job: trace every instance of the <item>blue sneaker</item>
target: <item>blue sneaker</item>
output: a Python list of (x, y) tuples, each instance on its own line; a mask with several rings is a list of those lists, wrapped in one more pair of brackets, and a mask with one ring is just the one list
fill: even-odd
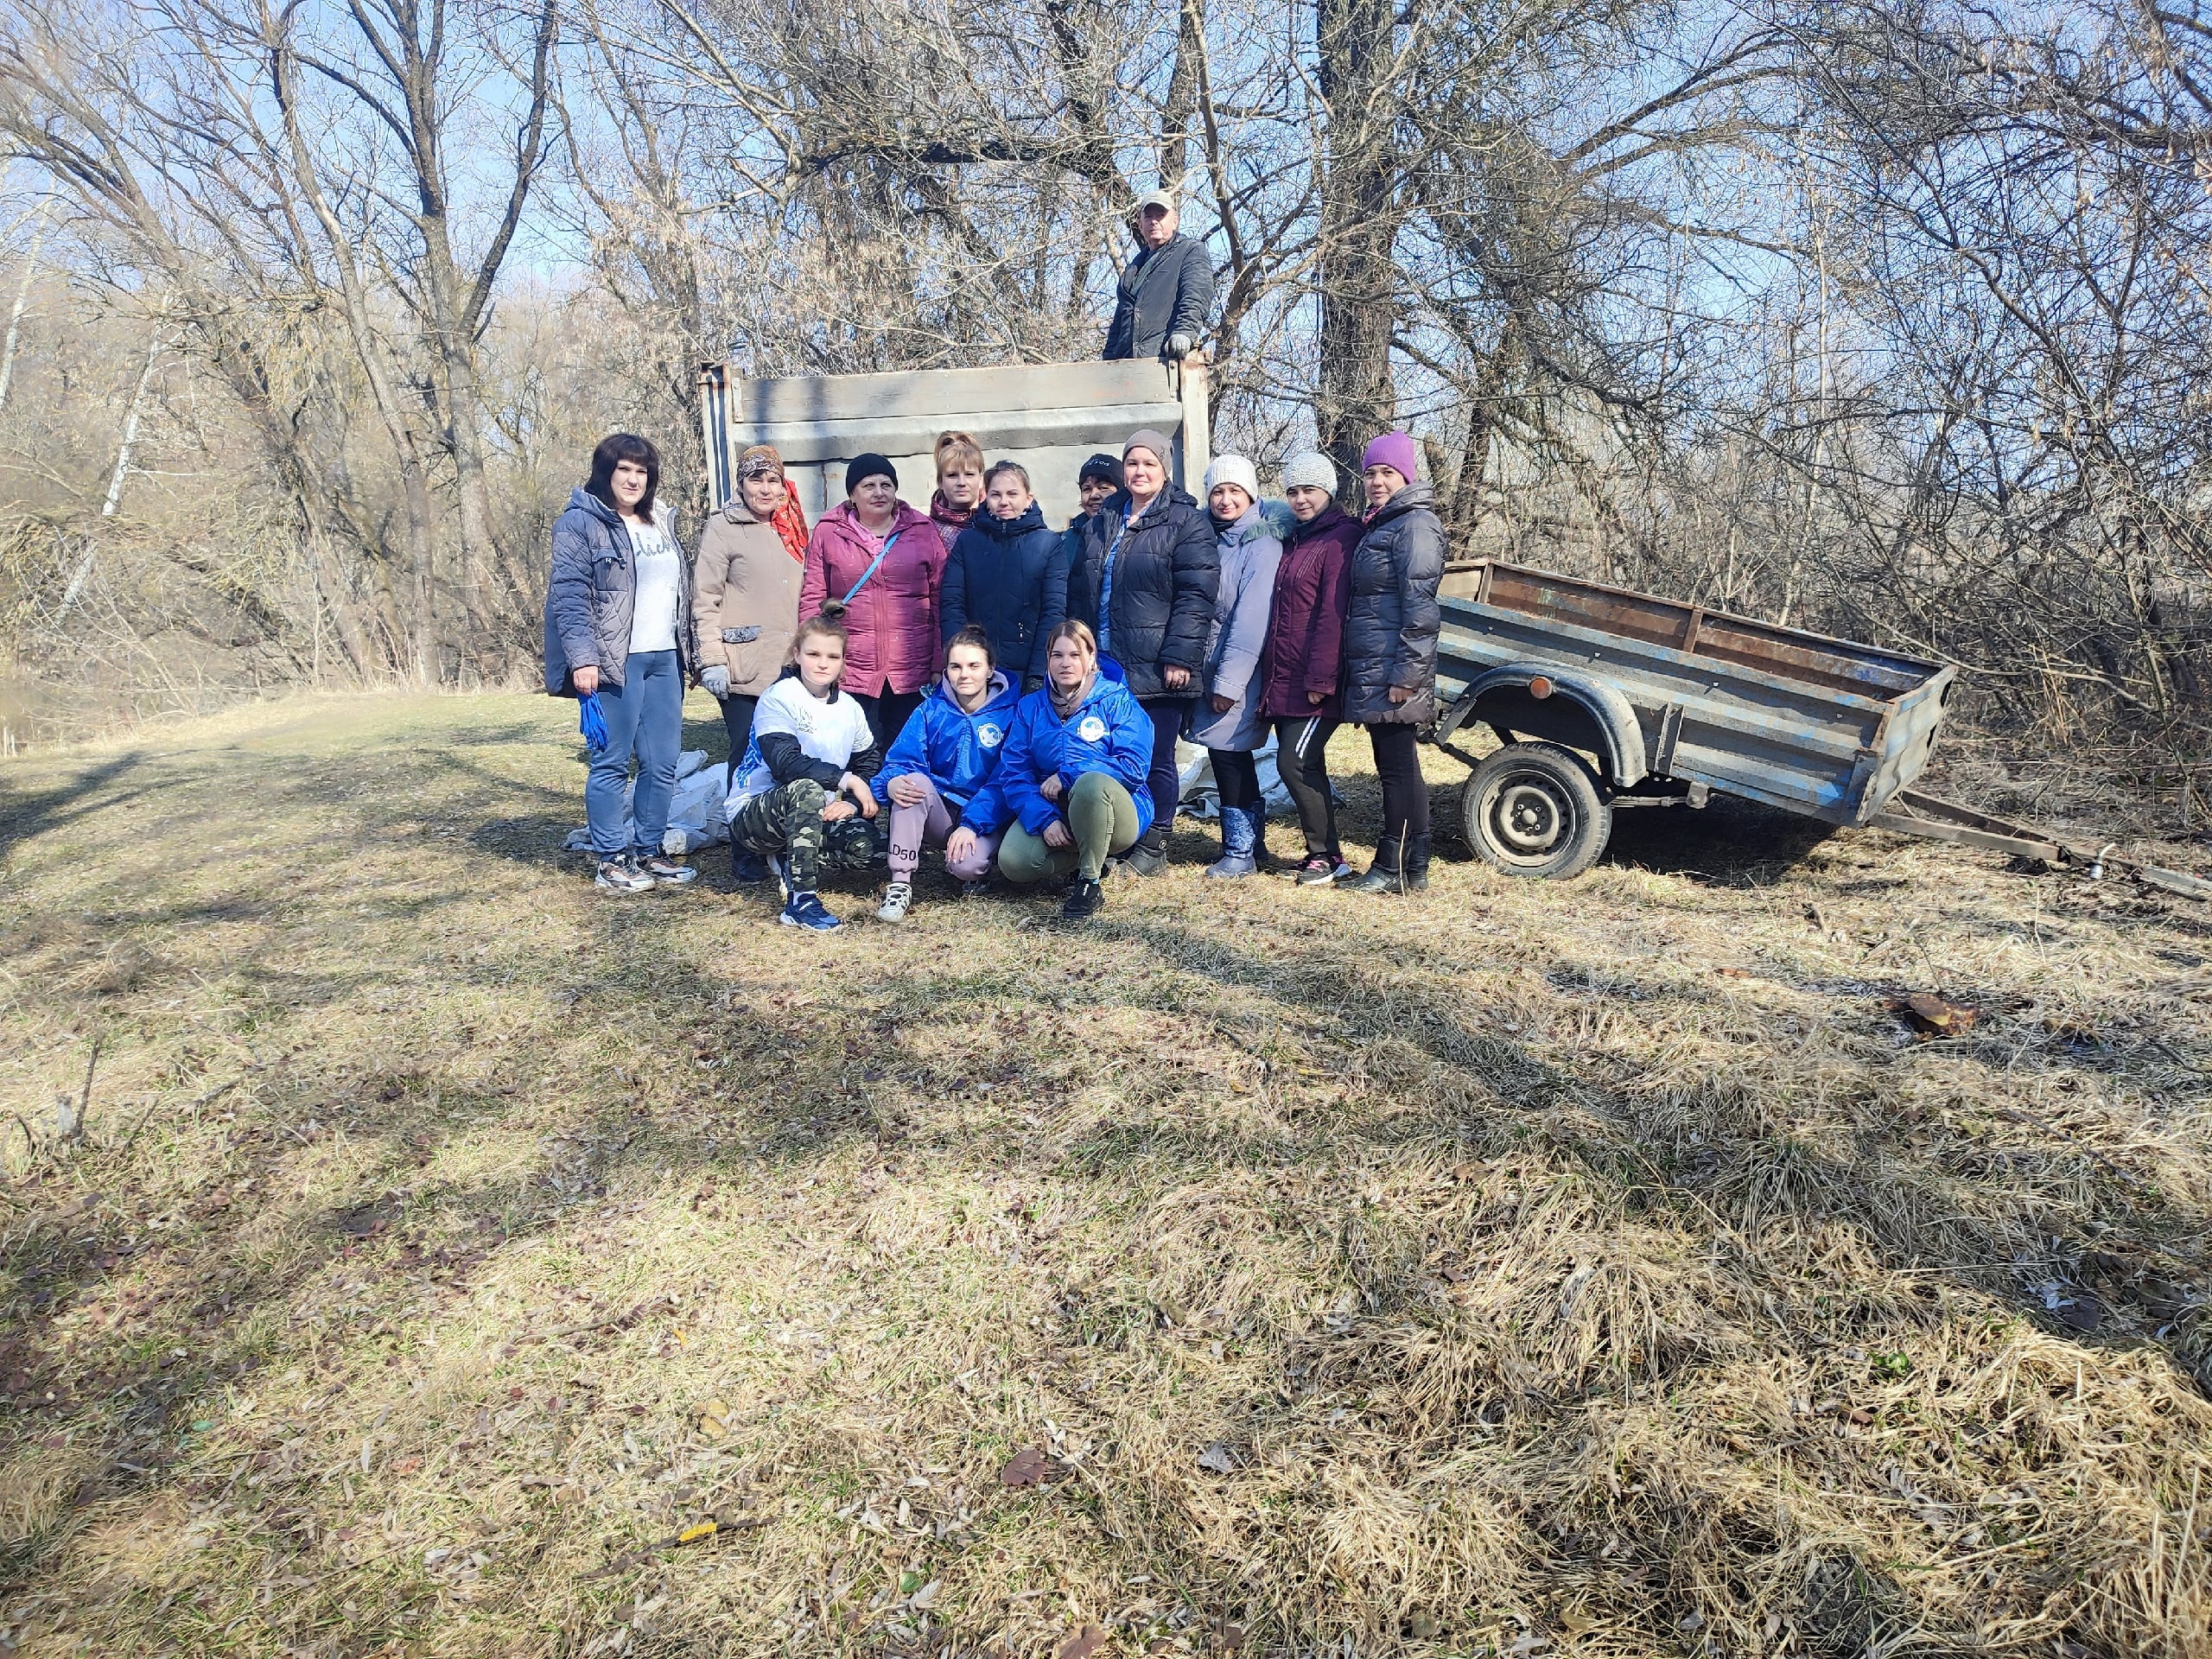
[(784, 925), (820, 931), (834, 931), (843, 924), (825, 908), (816, 893), (809, 893), (792, 896), (779, 914), (779, 921)]

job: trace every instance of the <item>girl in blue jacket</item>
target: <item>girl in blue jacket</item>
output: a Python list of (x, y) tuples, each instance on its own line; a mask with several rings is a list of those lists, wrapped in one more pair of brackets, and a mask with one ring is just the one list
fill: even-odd
[(1027, 471), (1018, 463), (1001, 460), (985, 476), (984, 510), (976, 513), (952, 545), (939, 584), (939, 619), (947, 644), (965, 626), (982, 628), (992, 644), (996, 661), (1020, 693), (1041, 688), (1046, 679), (1046, 640), (1065, 615), (1070, 551), (1062, 536), (1050, 530), (1034, 499)]
[(1003, 830), (998, 866), (1007, 880), (1027, 885), (1051, 874), (1072, 875), (1062, 907), (1063, 917), (1081, 920), (1096, 913), (1103, 903), (1101, 880), (1105, 859), (1133, 846), (1151, 825), (1153, 804), (1144, 785), (1154, 747), (1151, 720), (1117, 676), (1101, 667), (1095, 636), (1087, 625), (1071, 619), (1053, 630), (1046, 643), (1047, 685), (1021, 699), (995, 774), (973, 798), (947, 845), (947, 859), (972, 857), (981, 836)]
[[(967, 626), (946, 646), (944, 677), (906, 721), (874, 785), (891, 801), (889, 881), (878, 918), (893, 924), (904, 920), (912, 900), (912, 882), (925, 842), (945, 846), (972, 798), (994, 773), (1020, 696), (1019, 688), (996, 669), (990, 641), (981, 627)], [(976, 837), (965, 857), (947, 856), (946, 869), (972, 892), (986, 879), (1000, 838), (993, 834)]]

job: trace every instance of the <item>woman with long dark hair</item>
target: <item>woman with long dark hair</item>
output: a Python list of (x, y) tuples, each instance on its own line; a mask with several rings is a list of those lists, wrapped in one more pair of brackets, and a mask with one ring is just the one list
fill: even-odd
[[(619, 432), (602, 440), (593, 454), (589, 476), (554, 524), (544, 620), (544, 681), (549, 695), (597, 698), (608, 741), (591, 760), (585, 802), (600, 889), (621, 894), (690, 883), (696, 871), (662, 855), (662, 846), (679, 757), (683, 697), (698, 661), (690, 574), (677, 538), (672, 512), (656, 499), (661, 458), (649, 440)], [(623, 799), (633, 756), (639, 768), (630, 826), (625, 827)]]

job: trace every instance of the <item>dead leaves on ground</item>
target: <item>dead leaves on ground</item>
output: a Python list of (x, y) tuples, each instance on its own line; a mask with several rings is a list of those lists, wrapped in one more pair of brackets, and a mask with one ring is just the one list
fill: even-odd
[(1890, 1000), (1886, 1005), (1891, 1012), (1901, 1014), (1921, 1033), (1934, 1036), (1959, 1036), (1971, 1030), (1977, 1021), (1979, 1010), (1930, 992), (1918, 992)]
[(1041, 1447), (1031, 1446), (1019, 1451), (999, 1471), (999, 1480), (1002, 1485), (1011, 1488), (1021, 1488), (1044, 1484), (1053, 1484), (1066, 1478), (1073, 1472), (1069, 1465), (1049, 1457)]

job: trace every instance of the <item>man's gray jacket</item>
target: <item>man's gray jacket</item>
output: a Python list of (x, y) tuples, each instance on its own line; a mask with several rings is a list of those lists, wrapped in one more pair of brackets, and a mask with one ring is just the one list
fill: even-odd
[(1215, 293), (1210, 258), (1204, 245), (1178, 232), (1162, 249), (1143, 251), (1124, 270), (1118, 286), (1116, 312), (1103, 354), (1107, 360), (1161, 357), (1170, 336), (1181, 333), (1195, 343), (1206, 333)]

